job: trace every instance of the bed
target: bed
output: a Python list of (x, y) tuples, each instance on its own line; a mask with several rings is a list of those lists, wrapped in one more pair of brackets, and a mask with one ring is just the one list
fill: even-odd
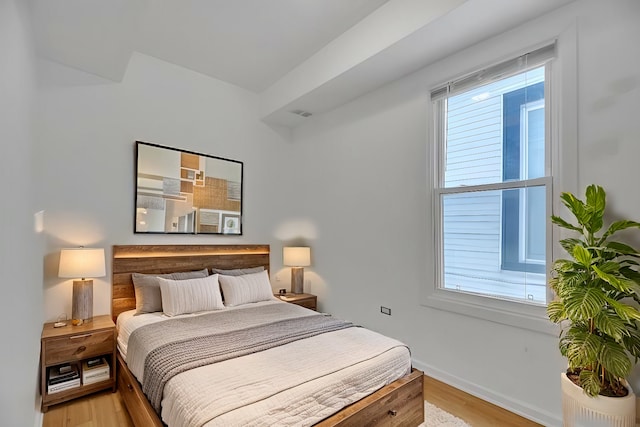
[[(128, 245), (113, 247), (113, 278), (112, 315), (119, 329), (116, 369), (117, 385), (129, 414), (137, 427), (166, 425), (161, 419), (165, 419), (170, 427), (190, 424), (207, 426), (230, 425), (237, 421), (241, 425), (274, 425), (361, 426), (390, 425), (417, 426), (424, 421), (423, 372), (409, 368), (401, 353), (408, 352), (391, 339), (300, 307), (273, 299), (212, 312), (176, 316), (169, 323), (161, 313), (132, 316), (137, 304), (131, 275), (174, 273), (216, 268), (226, 270), (261, 268), (269, 274), (269, 245)], [(240, 346), (231, 351), (242, 356), (209, 364), (198, 363), (192, 370), (181, 371), (162, 383), (164, 388), (150, 390), (148, 385), (155, 377), (142, 367), (139, 347), (148, 342), (141, 332), (153, 329), (146, 324), (156, 322), (164, 326), (180, 324), (180, 331), (195, 330), (209, 318), (216, 325), (247, 323), (256, 331), (262, 327), (256, 318), (285, 315), (286, 319), (278, 320), (281, 330), (289, 330), (290, 325), (306, 324), (303, 339), (289, 341), (291, 334), (282, 332), (283, 343), (258, 352)], [(360, 339), (373, 342), (379, 349), (375, 356), (358, 355)], [(168, 343), (165, 347), (176, 348), (180, 354), (198, 352), (179, 350), (186, 347)], [(169, 335), (155, 331), (155, 341)], [(167, 369), (190, 365), (181, 361)], [(236, 345), (236, 339), (229, 339), (230, 345)], [(173, 355), (165, 358), (175, 364)], [(220, 333), (226, 337), (227, 329)], [(278, 393), (271, 390), (278, 386)]]

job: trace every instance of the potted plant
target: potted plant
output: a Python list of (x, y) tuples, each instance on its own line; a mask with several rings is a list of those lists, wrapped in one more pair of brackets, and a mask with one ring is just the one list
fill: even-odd
[(628, 244), (613, 240), (614, 235), (621, 230), (640, 227), (640, 223), (628, 220), (615, 221), (603, 232), (603, 220), (606, 204), (606, 194), (602, 187), (591, 184), (586, 190), (585, 202), (570, 193), (562, 193), (561, 200), (575, 218), (575, 222), (566, 221), (557, 216), (550, 217), (553, 223), (563, 228), (579, 233), (579, 237), (564, 238), (559, 242), (572, 258), (554, 261), (550, 285), (558, 298), (549, 303), (547, 310), (550, 320), (562, 326), (559, 346), (561, 354), (568, 359), (568, 371), (562, 374), (564, 426), (572, 426), (576, 416), (589, 421), (601, 420), (608, 425), (635, 426), (635, 396), (625, 380), (640, 356), (640, 312), (637, 305), (640, 301), (640, 280), (639, 265), (640, 253)]

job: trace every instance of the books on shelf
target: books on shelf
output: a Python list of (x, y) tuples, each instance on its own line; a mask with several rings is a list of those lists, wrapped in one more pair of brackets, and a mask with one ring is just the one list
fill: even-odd
[(101, 357), (97, 357), (97, 358), (90, 359), (85, 361), (85, 366), (89, 368), (95, 368), (106, 365), (106, 361), (105, 358)]
[(47, 386), (47, 392), (50, 394), (63, 391), (66, 390), (75, 388), (80, 386), (80, 379), (79, 377), (72, 380), (65, 382), (51, 385), (51, 384)]
[(84, 384), (87, 385), (110, 380), (110, 365), (104, 357), (91, 358), (78, 363), (69, 363), (55, 366), (48, 368), (47, 381), (47, 391), (49, 394), (63, 391), (79, 387)]
[(82, 364), (82, 380), (83, 384), (91, 384), (102, 381), (109, 380), (110, 376), (110, 367), (108, 363), (105, 358), (101, 357), (93, 359), (85, 360)]
[(77, 364), (64, 364), (62, 365), (56, 366), (49, 368), (49, 371), (47, 381), (47, 393), (53, 393), (73, 388), (80, 386), (80, 376)]

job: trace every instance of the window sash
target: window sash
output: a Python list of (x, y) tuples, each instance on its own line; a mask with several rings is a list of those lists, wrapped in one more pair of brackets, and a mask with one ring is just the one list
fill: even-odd
[(546, 176), (532, 179), (516, 180), (484, 184), (471, 186), (447, 187), (439, 187), (434, 189), (437, 198), (442, 194), (451, 194), (472, 192), (493, 190), (516, 189), (535, 186), (546, 186), (550, 185), (552, 179), (550, 176)]
[[(515, 302), (536, 305), (542, 305), (539, 303), (533, 303), (525, 299), (510, 298), (496, 294), (482, 293), (476, 293), (465, 291), (456, 291), (445, 287), (444, 250), (444, 212), (442, 199), (444, 195), (459, 194), (464, 194), (496, 190), (515, 189), (544, 186), (546, 190), (545, 204), (546, 212), (551, 212), (552, 198), (552, 176), (547, 176), (528, 180), (524, 180), (503, 182), (464, 187), (436, 188), (434, 191), (435, 203), (437, 207), (434, 211), (434, 231), (436, 247), (434, 255), (435, 261), (436, 279), (435, 288), (447, 292), (462, 292), (468, 294), (472, 294), (487, 298), (491, 298), (515, 301)], [(548, 262), (551, 249), (550, 238), (550, 230), (548, 225), (545, 231), (547, 236), (545, 249), (546, 253), (546, 262)]]

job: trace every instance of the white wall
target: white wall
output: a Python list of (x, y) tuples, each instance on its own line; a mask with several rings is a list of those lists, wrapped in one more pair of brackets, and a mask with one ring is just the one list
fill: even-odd
[[(500, 58), (567, 32), (577, 35), (577, 76), (564, 83), (565, 89), (577, 82), (578, 100), (565, 99), (560, 107), (561, 126), (570, 126), (571, 104), (577, 105), (578, 159), (579, 176), (573, 178), (581, 192), (590, 183), (599, 183), (608, 190), (610, 207), (614, 215), (640, 219), (640, 201), (636, 187), (639, 178), (640, 122), (637, 118), (640, 95), (640, 60), (636, 54), (640, 37), (640, 2), (631, 0), (611, 2), (580, 1), (522, 27), (454, 55), (324, 115), (314, 117), (294, 132), (294, 154), (300, 165), (294, 190), (302, 196), (293, 210), (308, 215), (317, 233), (311, 242), (314, 258), (311, 290), (319, 295), (320, 308), (406, 341), (411, 346), (414, 362), (429, 374), (548, 425), (560, 425), (560, 373), (566, 365), (557, 348), (557, 337), (419, 305), (421, 287), (429, 286), (432, 277), (426, 266), (433, 255), (427, 230), (430, 191), (427, 185), (427, 147), (429, 90), (447, 79), (472, 71), (481, 57), (493, 56)], [(381, 304), (392, 309), (391, 317), (380, 314)], [(636, 390), (640, 388), (639, 368), (632, 379)]]
[(38, 381), (39, 342), (42, 324), (42, 237), (34, 233), (34, 214), (37, 208), (36, 194), (40, 183), (38, 171), (32, 167), (34, 140), (31, 132), (32, 110), (35, 91), (35, 69), (34, 50), (24, 2), (16, 0), (0, 0), (0, 143), (2, 150), (0, 157), (0, 173), (2, 185), (2, 200), (0, 210), (0, 288), (2, 339), (5, 347), (0, 356), (0, 426), (29, 426), (39, 423), (40, 415), (36, 409)]
[[(114, 83), (46, 61), (40, 61), (43, 85), (40, 93), (38, 127), (44, 190), (41, 204), (45, 210), (45, 228), (48, 237), (45, 274), (45, 320), (55, 320), (61, 313), (71, 314), (71, 281), (57, 278), (57, 268), (60, 248), (82, 245), (106, 248), (107, 257), (107, 277), (94, 279), (94, 315), (110, 313), (110, 266), (111, 246), (115, 244), (183, 243), (188, 244), (221, 243), (269, 243), (277, 254), (281, 244), (274, 236), (275, 223), (283, 217), (278, 210), (285, 197), (286, 184), (283, 163), (291, 144), (281, 135), (259, 121), (257, 95), (177, 66), (144, 55), (134, 54), (122, 83)], [(244, 161), (244, 235), (240, 237), (202, 235), (196, 236), (134, 235), (134, 144), (136, 139), (237, 160)]]

